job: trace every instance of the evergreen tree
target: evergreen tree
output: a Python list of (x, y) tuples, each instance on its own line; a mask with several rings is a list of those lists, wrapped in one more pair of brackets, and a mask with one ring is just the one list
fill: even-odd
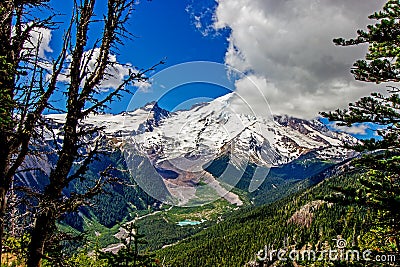
[(143, 254), (139, 253), (139, 245), (148, 243), (144, 239), (145, 235), (139, 233), (139, 227), (133, 223), (129, 223), (124, 229), (126, 230), (127, 236), (122, 239), (123, 247), (115, 254), (111, 252), (99, 252), (99, 258), (106, 260), (109, 266), (118, 267), (116, 266), (125, 267), (131, 267), (129, 266), (138, 267), (144, 267), (159, 266), (156, 259), (150, 254)]
[[(321, 112), (323, 116), (343, 126), (350, 126), (361, 123), (370, 123), (378, 126), (377, 134), (379, 138), (373, 138), (366, 140), (362, 140), (360, 144), (351, 147), (357, 151), (364, 152), (362, 157), (355, 161), (355, 165), (364, 171), (364, 175), (360, 178), (361, 188), (349, 190), (341, 190), (347, 199), (353, 199), (369, 207), (377, 209), (381, 214), (380, 221), (381, 227), (385, 228), (386, 237), (394, 241), (395, 246), (399, 246), (400, 214), (400, 102), (399, 88), (391, 85), (386, 93), (374, 93), (355, 102), (349, 104), (349, 108), (332, 112)], [(377, 22), (372, 25), (368, 25), (366, 30), (357, 30), (358, 38), (347, 40), (341, 38), (333, 40), (335, 44), (343, 46), (351, 46), (361, 44), (368, 44), (368, 52), (364, 58), (355, 62), (351, 71), (356, 80), (374, 83), (391, 82), (395, 84), (400, 81), (400, 1), (390, 0), (385, 5), (382, 10), (369, 16), (369, 18)]]

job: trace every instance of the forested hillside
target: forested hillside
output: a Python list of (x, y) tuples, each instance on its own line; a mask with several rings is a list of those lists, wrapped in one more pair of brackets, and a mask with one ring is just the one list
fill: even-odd
[[(225, 216), (223, 221), (196, 235), (183, 241), (172, 247), (166, 248), (157, 252), (158, 257), (166, 260), (167, 266), (242, 266), (255, 260), (256, 254), (267, 246), (273, 247), (274, 249), (301, 250), (312, 249), (319, 251), (329, 248), (336, 249), (336, 239), (345, 239), (348, 245), (346, 249), (357, 249), (361, 251), (368, 249), (381, 253), (395, 254), (397, 249), (396, 244), (389, 240), (384, 239), (381, 227), (378, 221), (378, 211), (369, 210), (353, 203), (346, 203), (345, 201), (335, 202), (342, 197), (333, 189), (339, 187), (356, 188), (360, 186), (357, 180), (360, 174), (349, 173), (330, 178), (311, 188), (297, 193), (277, 202), (257, 208), (251, 208), (230, 214)], [(303, 266), (379, 266), (379, 262), (370, 263), (363, 261), (351, 263), (342, 261), (334, 261), (328, 264), (326, 260), (320, 262), (302, 261), (277, 261), (276, 256), (273, 261), (264, 266), (270, 266), (275, 262), (275, 266), (292, 266), (296, 264)]]

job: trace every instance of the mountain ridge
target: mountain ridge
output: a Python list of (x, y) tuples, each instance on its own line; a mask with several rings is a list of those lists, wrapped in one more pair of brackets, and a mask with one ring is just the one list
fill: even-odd
[[(270, 168), (288, 164), (306, 154), (310, 153), (320, 160), (327, 160), (337, 162), (353, 157), (355, 154), (341, 146), (344, 141), (348, 143), (356, 143), (357, 139), (347, 134), (332, 131), (316, 119), (311, 121), (280, 115), (275, 115), (270, 118), (259, 118), (246, 114), (236, 113), (230, 101), (232, 94), (228, 94), (207, 103), (195, 105), (189, 110), (181, 110), (173, 112), (166, 111), (158, 106), (157, 102), (150, 102), (143, 107), (135, 110), (118, 114), (100, 114), (88, 117), (85, 124), (104, 127), (104, 134), (111, 142), (113, 147), (122, 151), (126, 161), (131, 168), (136, 167), (128, 161), (137, 162), (137, 157), (147, 158), (148, 164), (144, 164), (149, 168), (153, 166), (156, 172), (152, 171), (152, 177), (157, 172), (160, 177), (154, 178), (157, 183), (161, 181), (165, 184), (168, 191), (164, 195), (170, 194), (177, 199), (171, 204), (185, 205), (194, 199), (201, 199), (196, 193), (205, 188), (214, 192), (215, 197), (227, 197), (233, 203), (241, 204), (237, 196), (229, 192), (240, 180), (249, 164), (256, 166), (248, 191), (254, 191), (260, 186), (268, 174)], [(225, 157), (231, 167), (222, 173), (223, 177), (205, 171), (210, 164), (220, 157)], [(45, 117), (56, 122), (57, 127), (56, 132), (62, 135), (63, 114), (52, 114)], [(210, 187), (204, 187), (204, 182)], [(204, 201), (211, 200), (206, 197)]]

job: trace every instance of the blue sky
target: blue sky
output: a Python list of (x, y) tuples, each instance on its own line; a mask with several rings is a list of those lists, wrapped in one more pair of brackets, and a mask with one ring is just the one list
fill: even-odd
[[(181, 63), (196, 61), (209, 61), (213, 62), (224, 63), (224, 58), (228, 43), (227, 39), (229, 30), (224, 30), (220, 31), (216, 34), (205, 36), (196, 28), (192, 17), (188, 7), (193, 5), (194, 1), (182, 0), (163, 1), (159, 0), (143, 1), (138, 5), (136, 10), (133, 14), (131, 23), (128, 24), (128, 29), (138, 37), (131, 42), (131, 51), (127, 51), (121, 59), (132, 63), (139, 67), (145, 68), (161, 60), (165, 60), (165, 64), (156, 68), (156, 72)], [(171, 110), (181, 103), (194, 98), (201, 102), (201, 97), (205, 97), (203, 101), (208, 98), (214, 98), (220, 96), (228, 91), (217, 86), (196, 83), (177, 88), (164, 97), (159, 104), (166, 109)], [(198, 1), (213, 8), (216, 4), (215, 1)], [(195, 99), (183, 107), (189, 108)], [(123, 107), (126, 103), (121, 103)]]
[[(127, 23), (127, 30), (136, 37), (131, 40), (125, 40), (116, 55), (116, 60), (121, 63), (130, 63), (134, 66), (145, 69), (164, 59), (165, 64), (157, 68), (150, 76), (181, 63), (197, 61), (209, 61), (225, 64), (247, 74), (246, 79), (239, 79), (232, 82), (235, 92), (245, 99), (253, 109), (265, 109), (265, 105), (258, 96), (259, 91), (266, 98), (273, 114), (285, 114), (301, 118), (310, 119), (318, 116), (318, 112), (343, 108), (349, 103), (374, 91), (385, 91), (385, 85), (377, 85), (356, 82), (349, 72), (354, 60), (364, 57), (367, 47), (361, 46), (344, 48), (335, 46), (332, 42), (332, 38), (343, 37), (349, 38), (356, 36), (356, 30), (365, 28), (369, 22), (368, 15), (381, 8), (385, 1), (379, 0), (367, 3), (363, 0), (290, 0), (284, 1), (270, 0), (141, 0)], [(165, 109), (186, 108), (198, 101), (210, 100), (230, 91), (223, 88), (202, 83), (194, 83), (181, 86), (169, 93), (159, 102)], [(57, 17), (60, 22), (68, 21), (73, 1), (63, 1), (51, 0), (50, 4), (55, 10), (66, 15)], [(59, 30), (53, 30), (45, 55), (50, 58), (55, 55), (51, 51), (58, 51), (62, 38), (62, 25)], [(131, 98), (128, 94), (119, 102), (111, 104), (109, 112), (118, 113), (126, 110)], [(96, 5), (97, 14), (101, 14), (106, 8), (105, 0), (97, 0)], [(101, 28), (99, 23), (91, 28), (93, 36), (98, 36)], [(366, 131), (362, 126), (351, 130), (361, 134)], [(249, 89), (249, 81), (259, 89), (257, 93)]]
[[(119, 47), (117, 58), (120, 63), (130, 63), (140, 69), (145, 69), (163, 60), (165, 64), (158, 66), (155, 73), (180, 63), (195, 61), (208, 61), (224, 63), (224, 58), (228, 43), (227, 38), (229, 33), (228, 29), (219, 31), (214, 34), (206, 36), (196, 27), (192, 12), (196, 12), (195, 5), (202, 1), (198, 11), (201, 12), (201, 7), (214, 8), (217, 3), (213, 1), (173, 0), (154, 0), (152, 1), (142, 1), (136, 7), (126, 25), (127, 30), (134, 36), (132, 40), (125, 40), (124, 45)], [(180, 103), (190, 99), (204, 96), (204, 100), (220, 96), (228, 92), (222, 87), (195, 84), (184, 86), (165, 97), (170, 98), (171, 102), (164, 98), (160, 104), (163, 108), (172, 109)], [(56, 18), (62, 21), (68, 18), (72, 7), (72, 1), (66, 5), (67, 1), (59, 1), (53, 0), (50, 4), (55, 10), (66, 15)], [(130, 100), (131, 95), (126, 95), (121, 101), (112, 103), (109, 112), (117, 113), (125, 111)], [(56, 52), (59, 47), (62, 31), (52, 31), (52, 38), (50, 45)], [(105, 0), (97, 1), (98, 14), (105, 9)], [(99, 24), (91, 28), (95, 37), (102, 30)], [(189, 104), (193, 104), (196, 100), (192, 100)], [(196, 101), (201, 101), (200, 97)]]
[[(127, 51), (124, 56), (127, 60), (131, 60), (140, 66), (145, 66), (166, 58), (166, 67), (185, 62), (192, 61), (213, 61), (223, 63), (225, 52), (228, 46), (227, 35), (226, 31), (220, 31), (219, 34), (205, 37), (195, 26), (190, 14), (187, 10), (188, 6), (194, 1), (180, 0), (154, 0), (152, 1), (143, 1), (137, 6), (137, 10), (133, 14), (132, 21), (127, 25), (131, 32), (139, 37), (132, 42), (132, 51)], [(215, 5), (215, 1), (200, 1), (206, 3)]]

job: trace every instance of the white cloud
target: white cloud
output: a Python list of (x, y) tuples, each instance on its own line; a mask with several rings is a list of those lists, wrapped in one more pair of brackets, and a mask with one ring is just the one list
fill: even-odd
[(214, 0), (206, 0), (206, 2), (200, 1), (192, 0), (190, 5), (189, 3), (185, 10), (189, 15), (195, 28), (204, 36), (208, 36), (208, 35), (217, 33), (213, 25), (208, 22), (213, 21), (214, 9), (212, 8), (206, 6), (208, 5), (212, 6), (215, 4)]
[(355, 124), (350, 127), (344, 126), (340, 126), (335, 123), (330, 125), (333, 128), (339, 131), (344, 132), (351, 134), (358, 135), (365, 135), (367, 134), (367, 130), (370, 129), (367, 124)]
[[(251, 77), (256, 83), (267, 98), (273, 113), (284, 114), (306, 118), (312, 118), (318, 115), (318, 111), (329, 110), (345, 107), (347, 103), (353, 101), (375, 89), (374, 85), (354, 81), (349, 71), (354, 61), (363, 57), (366, 51), (366, 46), (354, 47), (336, 47), (331, 40), (337, 37), (354, 37), (357, 29), (364, 28), (369, 22), (368, 15), (381, 8), (385, 1), (381, 0), (370, 2), (363, 0), (219, 0), (214, 16), (214, 28), (219, 29), (227, 27), (232, 30), (228, 40), (229, 44), (225, 57), (225, 63), (242, 71), (251, 73)], [(243, 81), (237, 81), (237, 93), (246, 98), (251, 99), (251, 92)], [(258, 109), (259, 101), (255, 98), (250, 104), (253, 109)], [(266, 108), (263, 104), (260, 108)]]
[[(105, 77), (99, 87), (99, 91), (106, 91), (111, 88), (116, 88), (132, 73), (136, 73), (139, 71), (130, 64), (119, 64), (115, 55), (109, 54), (109, 61), (112, 63), (107, 68)], [(43, 59), (47, 59), (46, 53), (52, 53), (53, 51), (50, 45), (52, 34), (52, 30), (45, 28), (33, 28), (30, 33), (30, 37), (24, 44), (24, 50), (38, 49), (38, 56)], [(96, 66), (96, 60), (98, 57), (100, 51), (99, 47), (85, 52), (83, 57), (85, 61), (89, 60), (86, 71), (89, 73), (93, 72)], [(134, 84), (141, 92), (147, 92), (150, 86), (149, 81), (138, 81)], [(59, 81), (64, 82), (69, 82), (70, 65), (63, 74), (59, 76)], [(50, 72), (52, 71), (52, 64), (47, 60), (36, 63)], [(71, 60), (71, 54), (67, 58), (67, 62)], [(27, 24), (21, 28), (25, 29)], [(13, 35), (16, 33), (13, 29)], [(139, 4), (138, 0), (135, 4)], [(36, 53), (35, 51), (29, 53)]]
[[(105, 73), (105, 77), (102, 81), (99, 87), (99, 91), (106, 91), (112, 88), (116, 88), (123, 83), (123, 82), (130, 74), (139, 72), (130, 64), (119, 64), (115, 55), (110, 54), (109, 59), (110, 65), (106, 69)], [(96, 70), (95, 69), (97, 65), (97, 59), (100, 53), (100, 48), (95, 48), (95, 49), (84, 52), (82, 65), (85, 66), (86, 64), (86, 73), (89, 74)], [(69, 73), (70, 75), (70, 66), (67, 69), (59, 79), (59, 81), (66, 82), (70, 81)], [(142, 81), (135, 84), (139, 89), (145, 92), (150, 85), (146, 81)], [(68, 61), (71, 61), (71, 56), (68, 56)], [(82, 86), (85, 81), (85, 78), (82, 82)]]
[[(38, 49), (38, 56), (43, 59), (46, 58), (46, 53), (50, 53), (54, 51), (52, 49), (50, 46), (50, 42), (52, 37), (52, 33), (51, 29), (35, 27), (37, 28), (33, 28), (30, 32), (30, 36), (23, 46), (23, 49), (22, 53), (24, 53), (24, 51), (30, 50), (34, 50)], [(30, 24), (26, 24), (22, 25), (22, 30), (26, 29), (26, 25), (30, 25), (33, 23), (28, 23)], [(13, 28), (12, 34), (14, 37), (15, 33), (15, 28)], [(32, 52), (30, 53), (36, 53), (36, 51)]]
[(141, 92), (146, 93), (150, 93), (151, 85), (151, 81), (147, 80), (145, 81), (139, 81), (135, 83), (135, 85), (138, 89)]
[(31, 44), (27, 44), (29, 46), (33, 44), (35, 47), (39, 46), (38, 55), (42, 58), (46, 58), (46, 57), (45, 53), (49, 53), (53, 52), (52, 48), (50, 47), (50, 43), (52, 36), (51, 30), (50, 29), (40, 28), (35, 28), (31, 33)]

